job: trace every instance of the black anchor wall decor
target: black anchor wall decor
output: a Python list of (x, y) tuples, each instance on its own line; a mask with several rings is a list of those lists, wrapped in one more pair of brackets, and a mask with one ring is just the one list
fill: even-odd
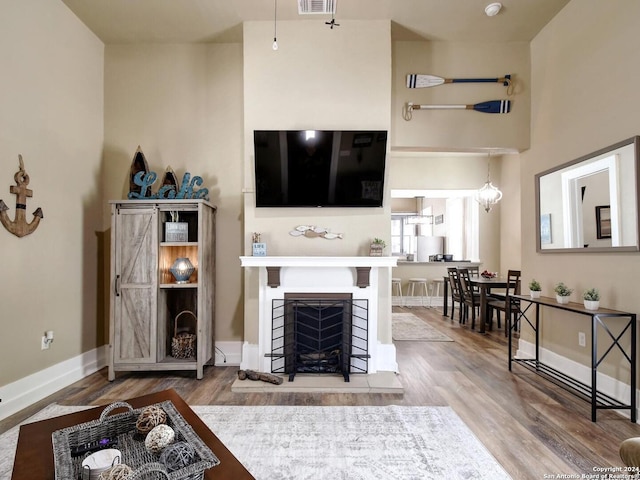
[(10, 192), (16, 195), (16, 211), (15, 218), (12, 222), (6, 211), (10, 208), (0, 198), (0, 221), (7, 230), (18, 237), (22, 237), (32, 233), (37, 227), (43, 216), (42, 208), (38, 207), (33, 214), (35, 218), (28, 224), (26, 220), (26, 199), (33, 196), (32, 190), (28, 189), (29, 177), (24, 168), (23, 158), (19, 154), (19, 170), (14, 176), (16, 186), (10, 186)]

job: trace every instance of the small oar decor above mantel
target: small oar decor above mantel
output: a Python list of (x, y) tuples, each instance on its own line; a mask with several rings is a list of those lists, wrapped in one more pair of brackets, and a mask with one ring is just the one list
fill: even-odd
[(29, 181), (29, 175), (25, 172), (24, 163), (21, 155), (19, 155), (19, 169), (14, 176), (16, 186), (10, 186), (10, 192), (16, 195), (16, 208), (15, 219), (11, 220), (7, 213), (8, 208), (4, 201), (0, 199), (0, 220), (3, 226), (11, 233), (19, 237), (25, 236), (35, 231), (43, 217), (42, 209), (39, 206), (33, 213), (34, 218), (28, 224), (26, 220), (26, 204), (27, 198), (33, 196), (33, 191), (27, 188)]
[(158, 177), (157, 173), (148, 171), (148, 165), (140, 146), (138, 146), (130, 168), (130, 190), (128, 194), (128, 199), (200, 199), (209, 200), (209, 193), (207, 188), (195, 189), (204, 183), (201, 176), (192, 176), (186, 171), (179, 186), (177, 177), (170, 166), (166, 168), (161, 184), (156, 193), (152, 193), (152, 187)]

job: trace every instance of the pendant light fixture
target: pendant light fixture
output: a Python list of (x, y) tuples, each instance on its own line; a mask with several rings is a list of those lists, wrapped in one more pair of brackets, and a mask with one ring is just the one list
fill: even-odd
[(494, 205), (499, 202), (502, 197), (502, 192), (491, 183), (490, 174), (490, 163), (491, 153), (489, 153), (487, 165), (487, 179), (484, 185), (478, 191), (476, 195), (476, 199), (483, 207), (486, 212), (489, 212)]
[(278, 50), (277, 37), (277, 0), (274, 0), (274, 38), (272, 46), (273, 50), (276, 51)]

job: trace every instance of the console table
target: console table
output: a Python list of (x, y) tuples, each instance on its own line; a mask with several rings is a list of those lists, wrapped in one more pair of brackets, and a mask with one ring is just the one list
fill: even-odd
[[(636, 314), (609, 309), (587, 310), (582, 304), (571, 302), (567, 304), (558, 304), (555, 298), (541, 297), (536, 299), (521, 295), (515, 295), (511, 297), (521, 302), (521, 306), (515, 323), (511, 315), (505, 315), (508, 323), (508, 365), (511, 372), (513, 362), (518, 363), (582, 398), (591, 402), (591, 420), (595, 423), (597, 410), (602, 409), (611, 409), (630, 410), (631, 422), (636, 422), (636, 345), (637, 337)], [(540, 311), (542, 307), (562, 310), (582, 315), (591, 319), (591, 386), (574, 379), (554, 368), (541, 362), (539, 357), (540, 343)], [(597, 368), (616, 346), (630, 365), (630, 403), (626, 404), (597, 390)], [(517, 322), (522, 323), (523, 318), (529, 324), (535, 333), (535, 358), (514, 358), (512, 354), (512, 333)], [(628, 319), (619, 334), (614, 334), (606, 323), (609, 319)], [(602, 327), (606, 333), (600, 347), (602, 355), (598, 356), (598, 326)], [(533, 322), (526, 316), (527, 310), (535, 305), (535, 318)], [(627, 348), (621, 344), (621, 339), (626, 336), (631, 341)], [(528, 302), (525, 309), (522, 302)]]

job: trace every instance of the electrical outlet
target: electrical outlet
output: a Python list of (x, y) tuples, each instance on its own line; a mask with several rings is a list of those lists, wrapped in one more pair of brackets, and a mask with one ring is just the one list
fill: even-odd
[(579, 346), (584, 347), (586, 346), (586, 336), (584, 332), (579, 332), (578, 335), (578, 340)]
[(50, 348), (50, 343), (47, 338), (46, 336), (42, 336), (41, 341), (41, 350), (45, 350)]

